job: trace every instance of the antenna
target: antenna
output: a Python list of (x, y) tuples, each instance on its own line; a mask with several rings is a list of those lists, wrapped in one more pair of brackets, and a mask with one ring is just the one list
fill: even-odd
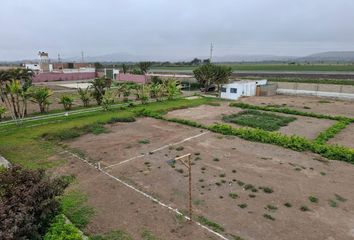
[(211, 64), (212, 61), (213, 47), (213, 43), (211, 41), (210, 48), (210, 57), (209, 60)]

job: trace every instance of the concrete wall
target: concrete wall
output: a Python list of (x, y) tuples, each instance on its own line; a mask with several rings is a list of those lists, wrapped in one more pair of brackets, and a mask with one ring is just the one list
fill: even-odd
[(314, 96), (334, 98), (349, 100), (354, 100), (354, 86), (346, 85), (323, 84), (300, 83), (296, 83), (278, 82), (277, 94), (293, 95)]
[(39, 82), (58, 81), (64, 81), (77, 80), (81, 80), (92, 79), (96, 77), (96, 73), (94, 72), (90, 72), (70, 73), (61, 73), (50, 72), (46, 73), (40, 73), (34, 76), (36, 77), (33, 78), (33, 82)]

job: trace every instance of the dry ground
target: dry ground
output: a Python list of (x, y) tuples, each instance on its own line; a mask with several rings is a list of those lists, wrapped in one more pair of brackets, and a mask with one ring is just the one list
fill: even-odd
[(354, 148), (354, 124), (352, 123), (344, 129), (338, 134), (333, 138), (329, 140), (329, 143), (338, 144), (349, 147)]
[[(218, 106), (201, 105), (200, 107), (185, 109), (177, 110), (169, 112), (166, 116), (168, 118), (175, 118), (186, 119), (198, 122), (207, 125), (209, 125), (217, 123), (221, 123), (225, 124), (222, 119), (223, 115), (227, 115), (237, 113), (243, 111), (243, 109), (234, 107), (229, 107), (229, 102), (225, 102)], [(295, 116), (297, 119), (286, 126), (281, 128), (279, 131), (280, 132), (287, 135), (294, 135), (303, 136), (310, 139), (313, 139), (317, 137), (319, 133), (325, 130), (335, 123), (335, 121), (324, 119), (310, 118), (312, 117)], [(275, 114), (294, 117), (294, 115), (281, 114), (280, 112)], [(234, 124), (226, 123), (235, 127), (243, 127), (238, 125)]]
[[(352, 188), (354, 180), (354, 166), (346, 163), (335, 161), (328, 162), (314, 154), (297, 152), (276, 146), (245, 141), (235, 137), (227, 137), (217, 134), (206, 132), (202, 135), (199, 129), (147, 118), (131, 123), (118, 123), (111, 126), (109, 133), (96, 136), (90, 134), (73, 141), (67, 142), (71, 147), (80, 149), (93, 161), (102, 161), (103, 167), (111, 165), (105, 171), (133, 185), (163, 202), (179, 209), (187, 210), (187, 175), (181, 164), (176, 164), (174, 169), (166, 161), (185, 153), (193, 153), (193, 192), (195, 215), (204, 216), (226, 228), (223, 234), (232, 239), (231, 234), (249, 239), (354, 239), (354, 192)], [(90, 232), (95, 233), (118, 228), (123, 229), (137, 237), (140, 230), (145, 227), (154, 233), (161, 239), (207, 239), (213, 236), (197, 226), (180, 223), (175, 219), (175, 214), (99, 172), (85, 166), (76, 159), (71, 159), (71, 165), (62, 170), (78, 174), (80, 189), (90, 194), (89, 203), (98, 209), (96, 216), (86, 229)], [(198, 136), (187, 141), (149, 153), (167, 144), (175, 143), (192, 136)], [(318, 203), (309, 202), (309, 195), (318, 198)], [(273, 189), (273, 193), (264, 193), (264, 186)], [(274, 217), (274, 221), (265, 218), (262, 214), (268, 214)], [(307, 206), (311, 211), (301, 211), (300, 206)], [(236, 199), (229, 197), (230, 192), (239, 195)], [(277, 210), (266, 209), (268, 205), (277, 206)], [(242, 183), (249, 185), (255, 191), (247, 190)], [(289, 209), (283, 205), (288, 201), (293, 206)], [(145, 144), (139, 143), (143, 138), (150, 142)], [(336, 207), (329, 205), (331, 200), (337, 203)], [(142, 157), (131, 159), (144, 153)], [(132, 160), (124, 162), (127, 158)]]
[[(286, 104), (285, 107), (293, 108), (298, 110), (318, 113), (332, 115), (341, 115), (350, 117), (354, 117), (354, 101), (345, 101), (312, 97), (299, 97), (295, 96), (275, 95), (277, 96), (259, 97), (249, 97), (241, 98), (240, 101), (245, 103), (257, 105), (271, 105), (269, 104), (279, 105)], [(309, 107), (311, 109), (305, 109)]]

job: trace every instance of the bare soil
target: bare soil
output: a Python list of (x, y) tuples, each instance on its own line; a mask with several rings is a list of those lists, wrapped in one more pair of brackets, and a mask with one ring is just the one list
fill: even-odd
[(329, 143), (342, 145), (345, 146), (349, 147), (354, 148), (354, 124), (350, 124), (338, 134), (333, 138), (329, 140)]
[[(221, 119), (225, 115), (234, 114), (243, 111), (243, 109), (232, 107), (228, 107), (229, 103), (226, 102), (221, 104), (221, 106), (216, 106), (202, 105), (194, 108), (184, 109), (177, 110), (169, 112), (166, 116), (168, 118), (175, 118), (186, 119), (198, 122), (207, 125), (211, 125), (217, 123), (226, 123)], [(287, 135), (295, 135), (302, 136), (311, 139), (317, 138), (318, 134), (328, 128), (336, 122), (331, 120), (313, 118), (300, 116), (295, 116), (296, 120), (281, 128), (279, 131), (280, 132)], [(242, 126), (236, 124), (228, 123), (227, 124), (237, 128)], [(289, 116), (294, 117), (294, 115), (283, 114), (277, 113), (279, 115)]]
[(271, 104), (276, 105), (280, 105), (284, 104), (284, 107), (288, 107), (307, 112), (312, 112), (331, 115), (340, 115), (350, 117), (354, 117), (354, 101), (345, 101), (312, 97), (299, 97), (295, 96), (275, 95), (277, 96), (255, 97), (245, 97), (240, 99), (240, 101), (245, 103), (257, 105), (269, 105)]
[[(193, 153), (192, 177), (194, 212), (195, 216), (204, 216), (225, 228), (224, 235), (231, 239), (233, 235), (251, 239), (354, 239), (354, 193), (352, 189), (354, 178), (354, 166), (343, 162), (326, 160), (315, 154), (298, 152), (271, 145), (250, 142), (234, 137), (226, 137), (218, 134), (208, 133), (198, 137), (127, 162), (121, 161), (153, 150), (158, 146), (169, 144), (200, 133), (198, 129), (146, 118), (133, 123), (121, 123), (112, 125), (109, 133), (96, 136), (89, 134), (67, 143), (72, 147), (80, 149), (92, 160), (107, 163), (122, 163), (106, 170), (111, 174), (126, 181), (170, 206), (187, 211), (188, 190), (186, 169), (178, 162), (173, 168), (167, 161), (183, 154)], [(88, 168), (73, 158), (62, 172), (72, 172), (78, 174), (80, 188), (89, 194), (90, 204), (98, 209), (96, 216), (86, 230), (95, 233), (117, 228), (124, 229), (138, 238), (141, 227), (146, 227), (162, 239), (209, 239), (210, 235), (195, 225), (190, 226), (176, 223), (174, 214), (95, 170)], [(135, 144), (143, 137), (150, 140), (149, 144)], [(317, 204), (308, 200), (311, 195), (318, 199)], [(264, 213), (274, 217), (274, 221), (264, 218)], [(277, 210), (266, 209), (268, 204), (276, 206)], [(337, 202), (337, 207), (330, 206), (329, 200)], [(310, 211), (300, 211), (301, 206), (307, 206)], [(239, 195), (234, 199), (229, 197), (230, 192)], [(264, 192), (265, 187), (271, 188), (273, 193)], [(283, 205), (288, 202), (293, 206), (288, 208)], [(253, 191), (245, 189), (247, 184)]]

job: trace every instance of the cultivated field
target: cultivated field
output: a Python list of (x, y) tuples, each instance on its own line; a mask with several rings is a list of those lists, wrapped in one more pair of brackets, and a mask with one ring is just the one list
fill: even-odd
[[(312, 98), (275, 96), (244, 98), (235, 104), (247, 103), (252, 105), (232, 105), (227, 101), (198, 97), (158, 102), (80, 116), (69, 116), (65, 119), (54, 119), (50, 122), (26, 122), (21, 130), (11, 126), (0, 137), (0, 152), (7, 158), (31, 168), (47, 166), (54, 175), (75, 175), (76, 179), (67, 192), (77, 191), (87, 195), (87, 204), (94, 209), (94, 215), (82, 229), (88, 235), (103, 234), (117, 229), (126, 232), (134, 239), (227, 239), (231, 240), (264, 239), (354, 239), (354, 192), (352, 188), (354, 180), (353, 119), (341, 117), (334, 118), (328, 115), (353, 116), (353, 103)], [(192, 153), (192, 174), (193, 224), (188, 223), (188, 170), (174, 158), (188, 153)], [(257, 109), (257, 106), (271, 106), (270, 109)], [(340, 144), (344, 148), (332, 144)]]
[[(336, 239), (351, 239), (353, 235), (354, 195), (351, 187), (354, 180), (354, 165), (334, 161), (328, 162), (315, 154), (294, 152), (280, 147), (250, 142), (233, 137), (227, 137), (199, 129), (147, 118), (143, 118), (133, 123), (119, 123), (109, 126), (110, 133), (99, 135), (90, 134), (66, 143), (71, 147), (79, 150), (92, 162), (100, 161), (103, 171), (139, 189), (166, 204), (187, 214), (187, 172), (181, 164), (169, 164), (168, 160), (186, 153), (193, 153), (193, 202), (196, 220), (202, 216), (216, 224), (213, 228), (230, 239), (234, 236), (239, 236), (245, 239), (325, 239), (329, 237)], [(106, 179), (98, 172), (90, 170), (87, 172), (75, 166), (71, 171), (78, 174), (81, 182), (80, 188), (91, 195), (90, 203), (101, 210), (87, 228), (93, 233), (116, 228), (123, 228), (130, 232), (135, 232), (145, 226), (162, 239), (205, 239), (212, 234), (195, 226), (191, 227), (177, 219), (174, 213), (167, 210), (133, 190), (123, 186), (113, 179)], [(332, 201), (338, 204), (335, 207), (331, 206)]]

